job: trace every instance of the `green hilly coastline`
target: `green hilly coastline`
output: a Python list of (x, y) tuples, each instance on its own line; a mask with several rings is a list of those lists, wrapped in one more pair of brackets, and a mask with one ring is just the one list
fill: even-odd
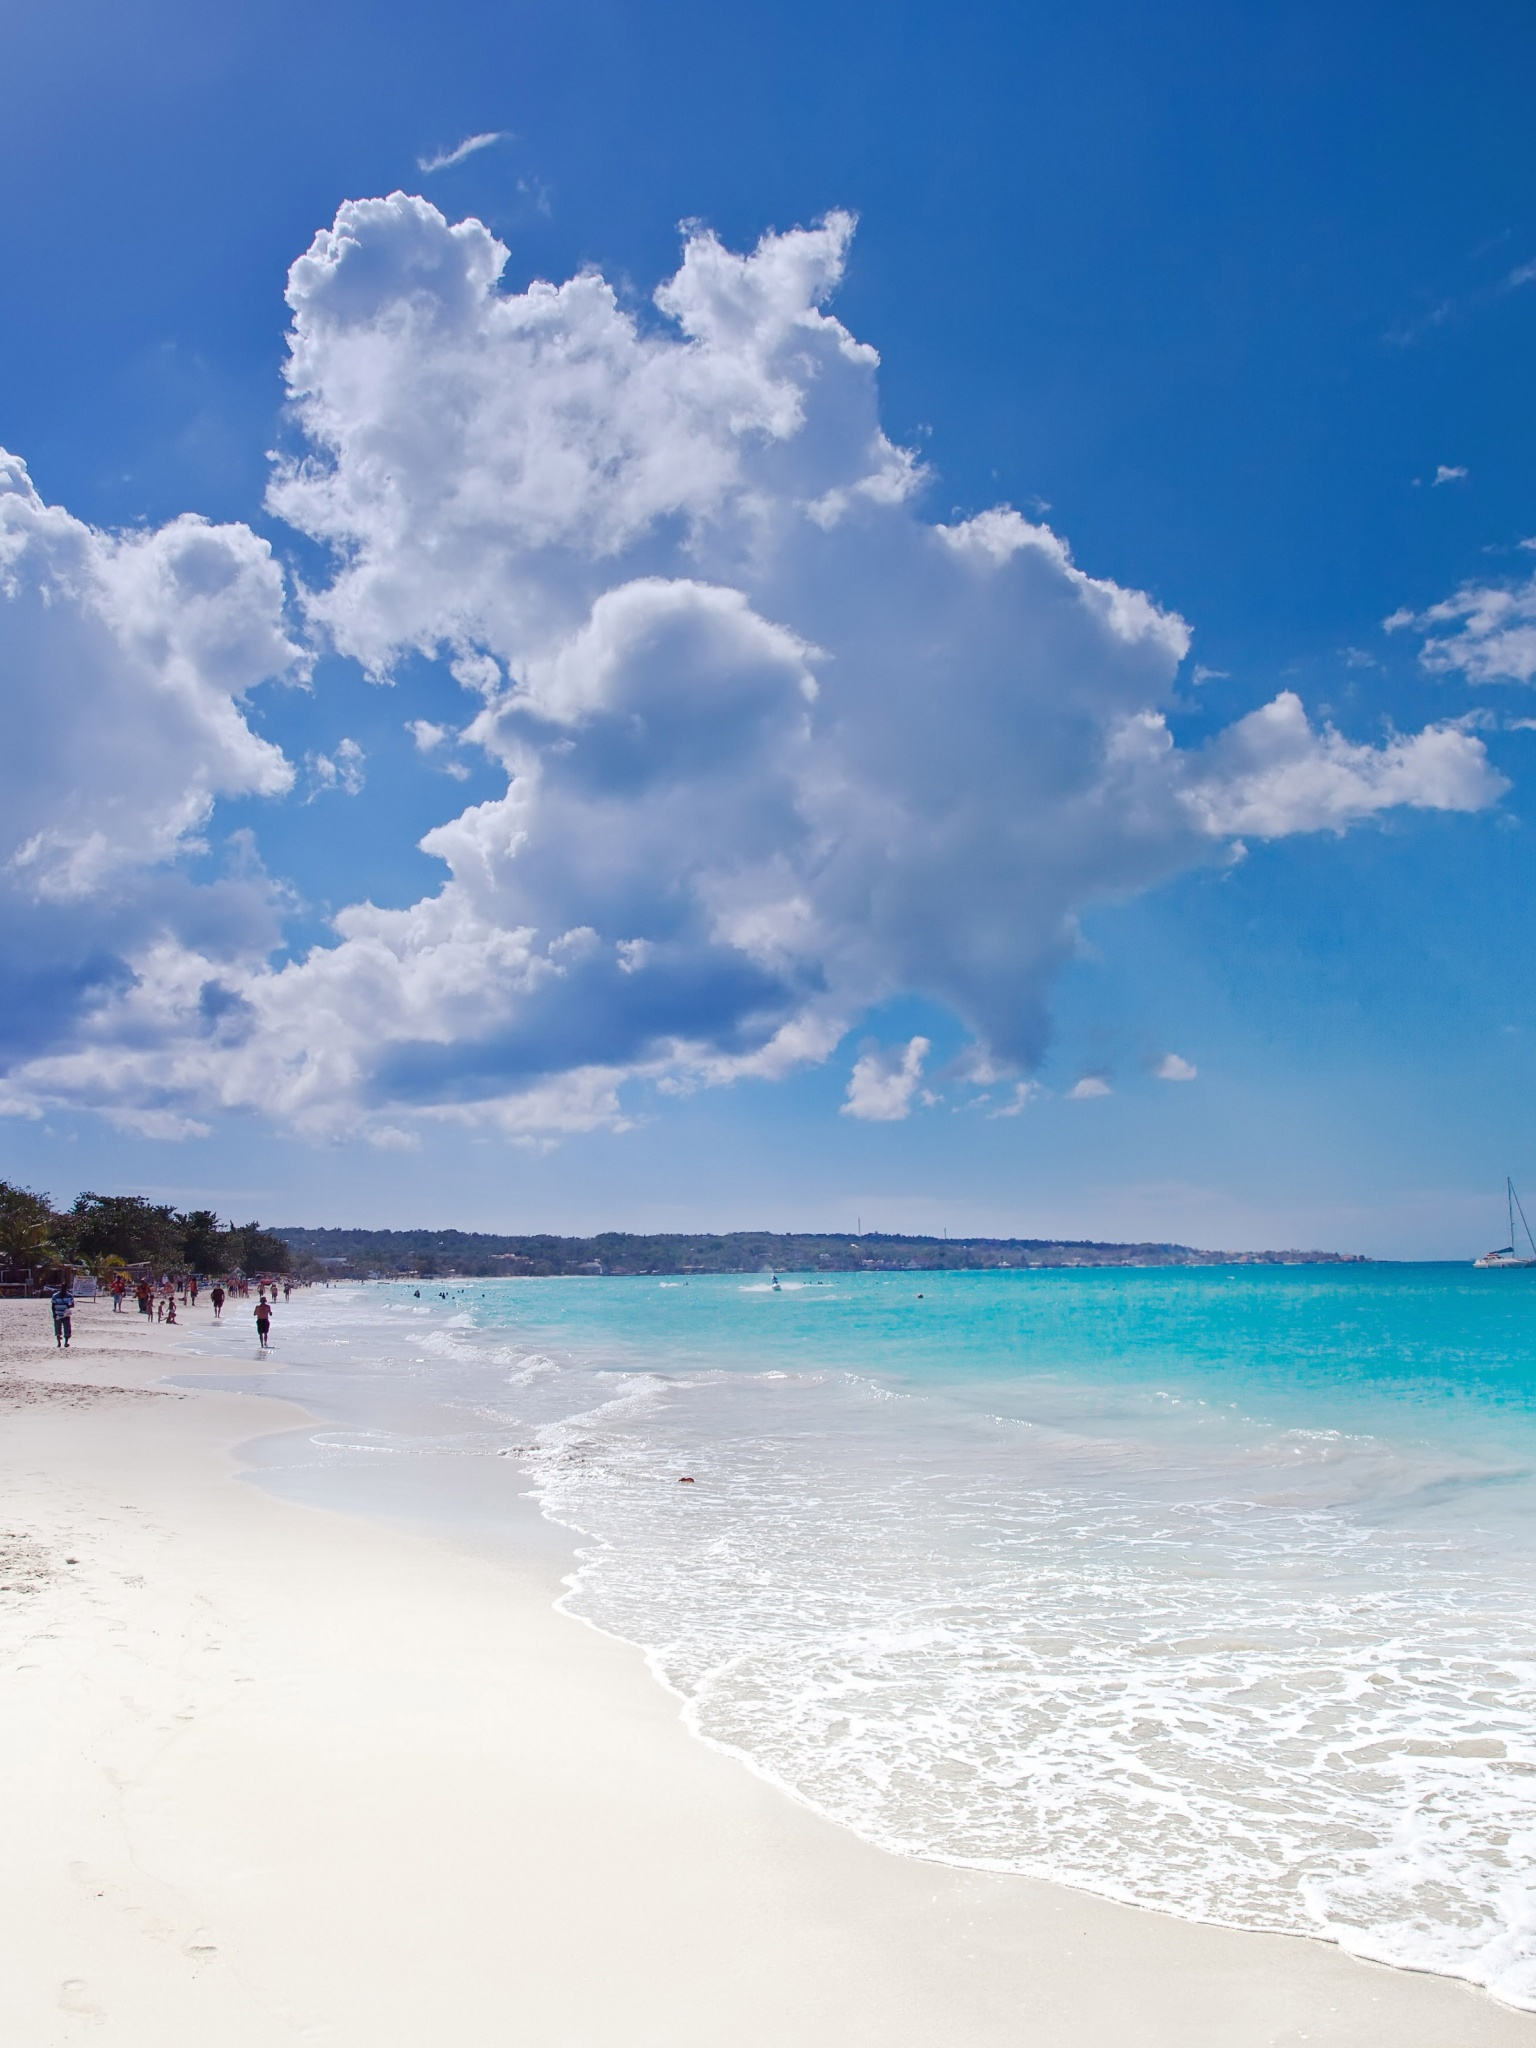
[(1315, 1251), (1208, 1251), (1172, 1243), (1133, 1243), (1005, 1238), (939, 1238), (874, 1233), (862, 1234), (739, 1232), (716, 1234), (606, 1232), (590, 1237), (494, 1234), (453, 1230), (376, 1230), (279, 1226), (271, 1233), (288, 1243), (300, 1268), (316, 1265), (340, 1277), (399, 1275), (430, 1277), (671, 1275), (776, 1271), (962, 1271), (1042, 1268), (1364, 1263), (1360, 1255)]

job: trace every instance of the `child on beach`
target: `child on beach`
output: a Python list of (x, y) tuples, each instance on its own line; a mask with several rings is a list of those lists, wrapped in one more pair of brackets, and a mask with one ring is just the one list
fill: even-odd
[(222, 1316), (222, 1310), (225, 1300), (225, 1291), (221, 1285), (215, 1284), (211, 1291), (210, 1296), (214, 1314), (215, 1323), (221, 1322)]

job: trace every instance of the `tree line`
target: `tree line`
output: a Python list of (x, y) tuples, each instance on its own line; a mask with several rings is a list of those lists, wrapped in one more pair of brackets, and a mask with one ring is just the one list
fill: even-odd
[(878, 1232), (834, 1233), (600, 1233), (593, 1236), (509, 1235), (453, 1230), (381, 1230), (280, 1227), (297, 1259), (323, 1264), (334, 1275), (409, 1274), (415, 1277), (735, 1274), (772, 1269), (796, 1272), (1025, 1270), (1036, 1268), (1334, 1262), (1340, 1255), (1322, 1252), (1212, 1252), (1177, 1244), (1005, 1238), (960, 1238)]
[(46, 1195), (0, 1180), (0, 1258), (9, 1267), (148, 1265), (158, 1272), (188, 1271), (205, 1274), (287, 1272), (294, 1262), (288, 1244), (254, 1221), (244, 1225), (222, 1224), (214, 1210), (181, 1211), (141, 1196), (82, 1192), (68, 1209), (58, 1209)]

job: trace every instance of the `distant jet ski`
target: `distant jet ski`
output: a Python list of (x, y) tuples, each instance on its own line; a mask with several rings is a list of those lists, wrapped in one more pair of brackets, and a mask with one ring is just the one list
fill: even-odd
[[(1511, 1179), (1507, 1177), (1506, 1185), (1509, 1216), (1509, 1243), (1504, 1247), (1485, 1253), (1473, 1262), (1475, 1268), (1481, 1270), (1495, 1270), (1536, 1267), (1536, 1241), (1533, 1237)], [(1516, 1249), (1514, 1223), (1517, 1212), (1527, 1239), (1530, 1256), (1519, 1254)]]

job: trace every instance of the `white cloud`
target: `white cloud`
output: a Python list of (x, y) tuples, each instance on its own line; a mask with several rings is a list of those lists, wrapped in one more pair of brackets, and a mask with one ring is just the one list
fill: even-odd
[(993, 1119), (1007, 1119), (1018, 1115), (1035, 1102), (1044, 1098), (1047, 1092), (1041, 1085), (1029, 1078), (1015, 1083), (1002, 1104), (989, 1110), (988, 1115)]
[[(417, 751), (425, 756), (439, 757), (443, 749), (457, 744), (460, 736), (448, 727), (420, 718), (407, 722), (405, 729), (411, 733)], [(438, 759), (438, 764), (445, 773), (456, 780), (467, 780), (470, 772), (460, 759), (447, 756)]]
[(365, 785), (365, 754), (360, 744), (349, 738), (343, 738), (338, 744), (332, 757), (322, 753), (311, 753), (305, 757), (311, 781), (310, 801), (326, 790), (339, 789), (350, 797), (359, 795)]
[(906, 1045), (866, 1050), (856, 1061), (840, 1113), (859, 1120), (878, 1121), (902, 1121), (909, 1115), (922, 1078), (925, 1060), (931, 1048), (929, 1039), (915, 1035)]
[[(1005, 506), (947, 526), (920, 516), (921, 468), (880, 429), (875, 355), (827, 312), (853, 227), (843, 214), (736, 255), (700, 230), (643, 319), (596, 273), (503, 293), (504, 249), (484, 227), (398, 194), (345, 205), (291, 270), (291, 395), (309, 452), (276, 468), (268, 508), (330, 551), (331, 571), (302, 600), (311, 630), (381, 679), (413, 655), (444, 663), (470, 700), (463, 732), (419, 719), (409, 728), (425, 762), (471, 746), (506, 778), (503, 792), (447, 818), (420, 842), (447, 872), (439, 891), (404, 909), (346, 908), (329, 943), (277, 969), (174, 922), (134, 934), (124, 971), (11, 1080), (15, 1101), (135, 1102), (172, 1115), (251, 1105), (316, 1135), (413, 1130), (434, 1118), (486, 1123), (516, 1139), (622, 1121), (626, 1080), (684, 1090), (824, 1059), (873, 1004), (905, 992), (940, 1003), (970, 1027), (987, 1070), (1015, 1087), (1046, 1046), (1051, 977), (1075, 949), (1080, 912), (1228, 854), (1231, 837), (1342, 828), (1394, 804), (1470, 810), (1504, 787), (1470, 732), (1442, 726), (1371, 747), (1313, 727), (1289, 692), (1192, 755), (1177, 749), (1162, 714), (1190, 640), (1184, 622), (1140, 593), (1080, 570), (1060, 536)], [(238, 694), (289, 660), (277, 568), (252, 534), (191, 521), (144, 541), (94, 539), (104, 560), (200, 543), (239, 564), (250, 645), (200, 683), (197, 701), (224, 721), (230, 765), (159, 794), (158, 859), (187, 840), (218, 793), (285, 786), (292, 770), (243, 723)], [(848, 1113), (910, 1110), (927, 1046), (859, 1060)], [(195, 593), (163, 611), (171, 639), (191, 633)], [(338, 789), (363, 766), (336, 749), (323, 759)], [(144, 670), (124, 702), (161, 686)]]
[(418, 158), (418, 168), (424, 173), (429, 174), (458, 165), (474, 154), (508, 138), (508, 131), (489, 131), (471, 135), (452, 148), (427, 158)]
[(707, 234), (694, 234), (678, 275), (656, 295), (674, 331), (644, 331), (596, 273), (510, 295), (495, 288), (507, 251), (475, 220), (451, 228), (427, 202), (399, 195), (347, 205), (291, 270), (291, 393), (317, 454), (279, 471), (269, 496), (273, 511), (344, 553), (338, 575), (312, 608), (342, 649), (382, 673), (407, 649), (462, 651), (511, 661), (576, 629), (599, 594), (628, 576), (687, 559), (689, 540), (743, 569), (742, 548), (783, 539), (832, 493), (871, 503), (910, 487), (911, 463), (881, 435), (874, 409), (873, 356), (817, 308), (839, 277), (852, 221), (835, 214), (821, 230), (767, 238), (753, 259), (734, 258)]
[(1230, 727), (1189, 763), (1180, 797), (1208, 833), (1269, 839), (1318, 830), (1338, 831), (1395, 806), (1469, 812), (1486, 808), (1510, 786), (1489, 764), (1483, 743), (1452, 721), (1432, 726), (1414, 735), (1393, 735), (1380, 747), (1350, 742), (1330, 726), (1319, 733), (1310, 726), (1299, 698), (1288, 691)]
[[(157, 1108), (191, 1100), (222, 1107), (259, 1106), (312, 1136), (330, 1137), (400, 1120), (380, 1114), (377, 1079), (392, 1058), (406, 1062), (387, 1093), (440, 1116), (464, 1111), (464, 1101), (433, 1100), (431, 1058), (459, 1042), (478, 1043), (524, 1000), (570, 973), (570, 936), (540, 948), (529, 931), (488, 927), (459, 897), (448, 893), (402, 912), (355, 905), (336, 920), (341, 942), (276, 971), (248, 964), (228, 965), (166, 937), (132, 955), (133, 984), (85, 1016), (72, 1049), (33, 1060), (27, 1080), (44, 1099), (126, 1101)], [(560, 1129), (581, 1129), (616, 1115), (610, 1076), (595, 1089), (584, 1072), (572, 1072), (531, 1091)], [(517, 1128), (522, 1104), (497, 1105), (505, 1086), (482, 1089), (487, 1117)], [(227, 999), (209, 1029), (209, 989)]]
[(1469, 472), (1465, 466), (1440, 464), (1437, 468), (1433, 481), (1432, 487), (1439, 487), (1451, 482), (1465, 479)]
[(251, 731), (241, 706), (247, 691), (268, 677), (299, 671), (300, 655), (283, 630), (283, 579), (267, 543), (242, 526), (216, 526), (188, 515), (154, 531), (117, 536), (101, 533), (40, 499), (21, 460), (0, 451), (0, 652), (3, 656), (7, 738), (0, 755), (0, 883), (22, 896), (65, 905), (121, 889), (133, 871), (168, 862), (196, 841), (218, 797), (279, 794), (292, 785), (293, 770), (278, 748)]
[[(1402, 609), (1383, 622), (1388, 631), (1412, 628), (1427, 636), (1419, 657), (1425, 667), (1436, 672), (1461, 672), (1474, 682), (1513, 681), (1527, 683), (1536, 680), (1536, 576), (1517, 584), (1465, 584), (1454, 596), (1418, 614)], [(1448, 626), (1455, 629), (1447, 633), (1436, 629)]]
[(1065, 1099), (1071, 1101), (1080, 1101), (1100, 1099), (1108, 1096), (1113, 1092), (1108, 1082), (1101, 1076), (1090, 1074), (1079, 1079), (1067, 1093)]
[(1163, 1057), (1154, 1070), (1156, 1079), (1172, 1082), (1189, 1082), (1198, 1078), (1198, 1068), (1175, 1053), (1170, 1052)]

